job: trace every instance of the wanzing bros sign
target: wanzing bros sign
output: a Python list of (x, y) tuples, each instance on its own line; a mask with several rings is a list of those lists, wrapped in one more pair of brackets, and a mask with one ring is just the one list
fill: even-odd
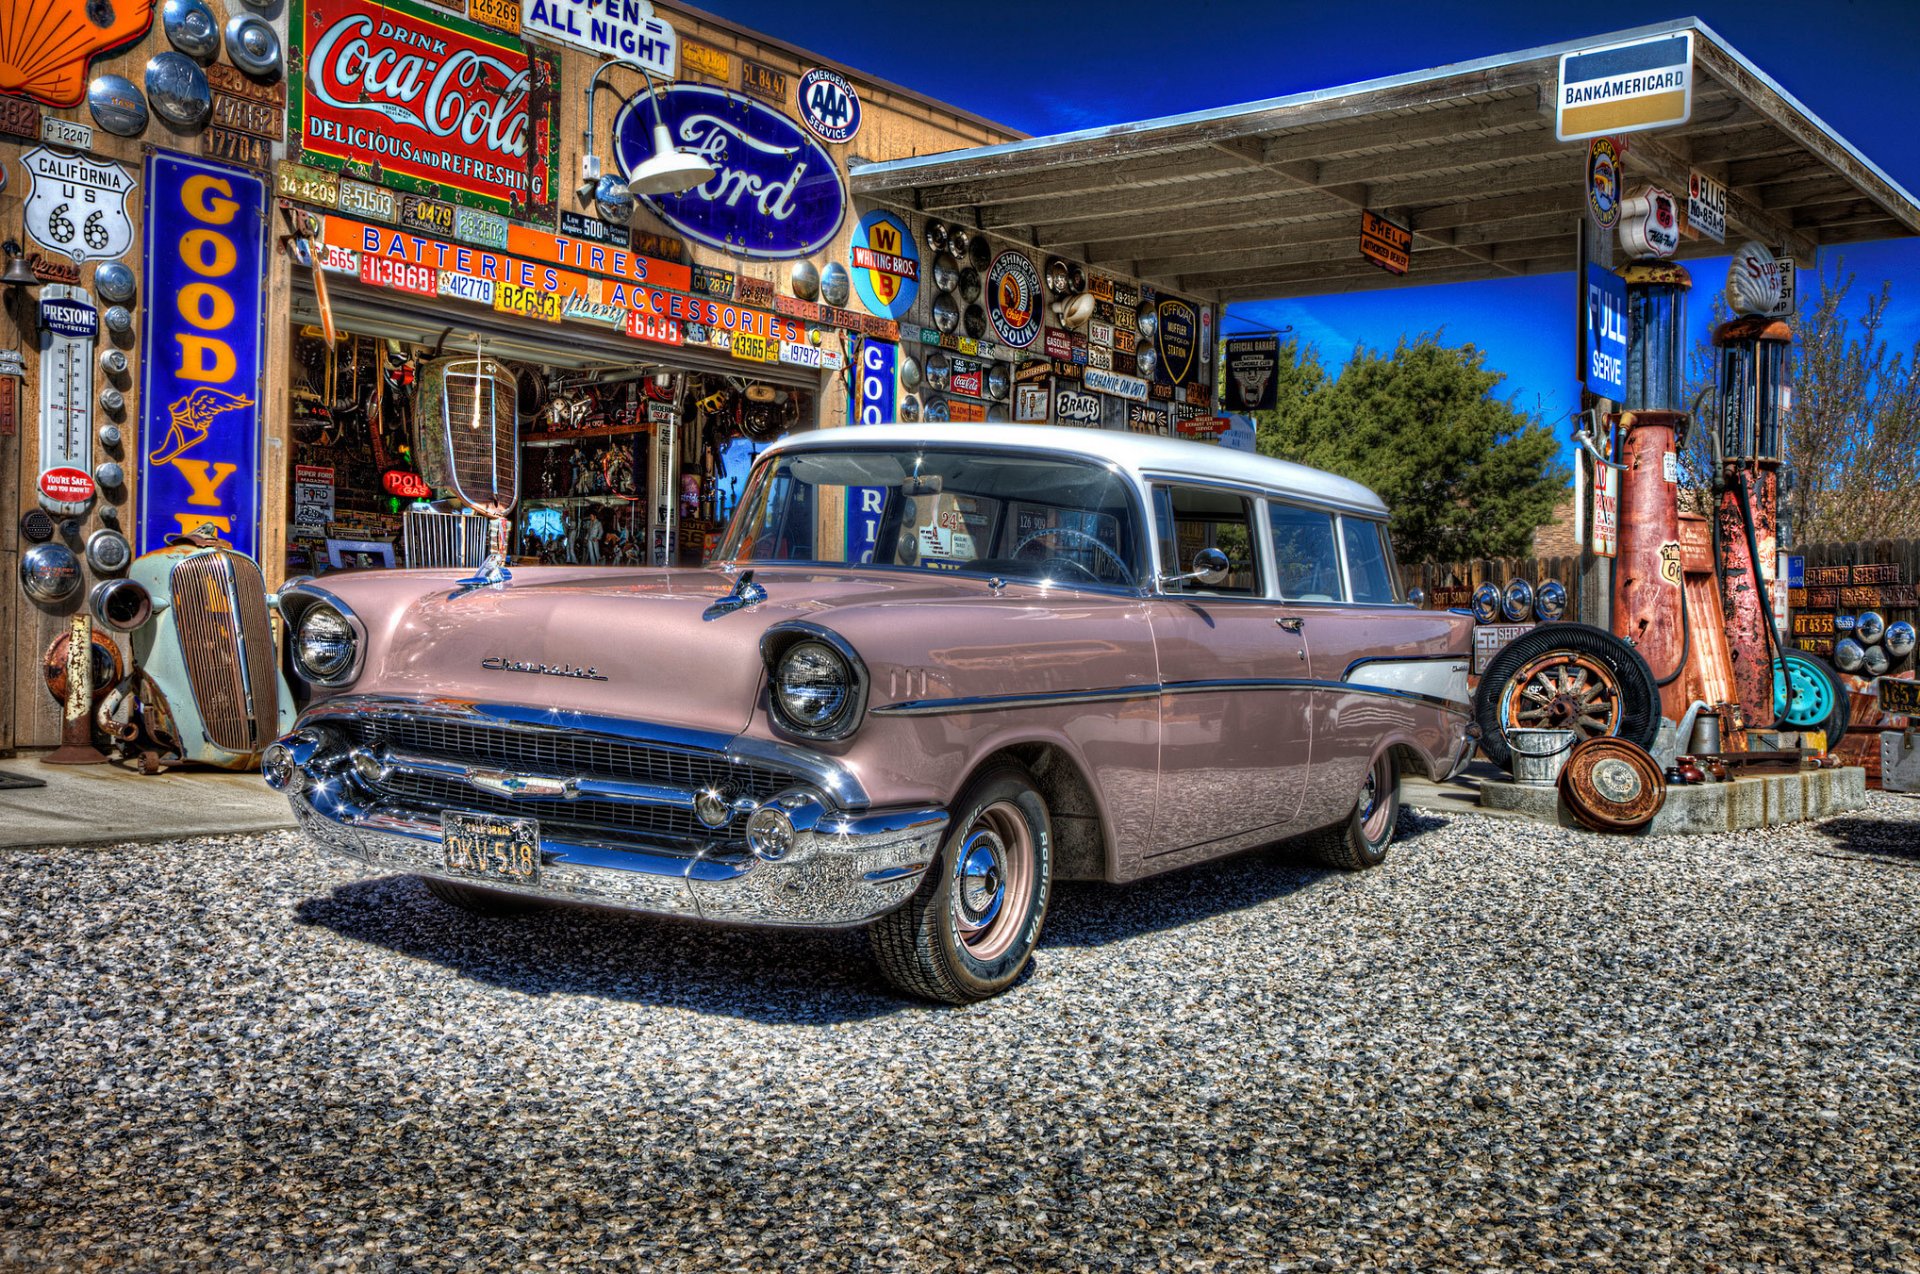
[(138, 552), (163, 548), (166, 536), (211, 522), (237, 551), (259, 556), (260, 409), (266, 185), (244, 170), (164, 151), (151, 151), (146, 161), (145, 286), (149, 315), (142, 331), (142, 465)]
[(292, 22), (303, 49), (290, 65), (291, 131), (303, 162), (466, 205), (533, 219), (550, 218), (554, 195), (553, 101), (558, 93), (557, 71), (550, 56), (536, 51), (532, 61), (517, 37), (401, 0), (296, 0)]

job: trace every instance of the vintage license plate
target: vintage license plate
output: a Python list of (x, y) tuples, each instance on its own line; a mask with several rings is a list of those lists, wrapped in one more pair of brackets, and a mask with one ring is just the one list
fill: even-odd
[(1533, 628), (1534, 624), (1497, 624), (1477, 626), (1473, 631), (1473, 649), (1472, 672), (1477, 676), (1483, 673), (1495, 655), (1509, 642)]
[(47, 143), (81, 149), (91, 149), (93, 140), (93, 130), (89, 125), (50, 116), (41, 119), (41, 139)]
[(445, 866), (450, 870), (475, 877), (525, 885), (539, 883), (541, 863), (537, 820), (443, 812), (441, 817)]
[(1876, 682), (1876, 695), (1880, 710), (1885, 713), (1920, 716), (1920, 681), (1882, 677)]

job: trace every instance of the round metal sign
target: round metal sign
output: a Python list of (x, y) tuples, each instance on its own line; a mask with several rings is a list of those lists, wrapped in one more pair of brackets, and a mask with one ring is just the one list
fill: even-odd
[(993, 260), (987, 275), (987, 288), (993, 326), (1000, 341), (1013, 348), (1026, 348), (1034, 342), (1040, 332), (1042, 280), (1038, 270), (1026, 253), (1007, 250)]
[(221, 45), (220, 27), (211, 9), (203, 0), (165, 0), (161, 10), (162, 24), (169, 42), (182, 53), (203, 65), (211, 62), (218, 56)]
[(123, 304), (132, 300), (136, 290), (135, 274), (130, 267), (121, 261), (105, 261), (96, 267), (93, 280), (94, 286), (101, 299), (111, 304)]
[(841, 144), (850, 141), (859, 129), (862, 113), (859, 97), (851, 83), (838, 73), (824, 68), (810, 69), (801, 79), (795, 97), (802, 121), (814, 135), (827, 142)]
[(96, 123), (107, 132), (126, 137), (138, 136), (145, 130), (149, 121), (149, 112), (145, 97), (132, 81), (121, 75), (109, 74), (96, 77), (89, 85), (87, 97), (89, 112)]
[(103, 528), (94, 532), (86, 542), (85, 554), (88, 563), (97, 574), (114, 574), (124, 569), (132, 559), (131, 547), (125, 536), (117, 531)]
[(862, 303), (871, 313), (893, 319), (903, 318), (913, 306), (919, 292), (920, 260), (910, 228), (902, 218), (883, 209), (864, 214), (853, 232), (849, 248), (853, 286)]
[(82, 582), (80, 563), (73, 551), (62, 544), (48, 542), (37, 544), (22, 554), (20, 565), (22, 586), (29, 598), (42, 605), (57, 605), (70, 599), (79, 592)]
[(183, 129), (197, 130), (205, 125), (211, 114), (211, 95), (207, 77), (199, 64), (178, 52), (164, 52), (156, 55), (148, 62), (145, 75), (146, 92), (153, 111), (166, 121)]
[(228, 56), (240, 70), (258, 78), (267, 78), (277, 75), (283, 65), (280, 42), (272, 27), (258, 15), (244, 14), (232, 18), (224, 29)]
[(1625, 739), (1611, 736), (1598, 736), (1578, 743), (1569, 754), (1558, 782), (1562, 799), (1577, 821), (1593, 830), (1607, 832), (1633, 831), (1648, 825), (1663, 805), (1667, 787), (1663, 771), (1645, 750)]

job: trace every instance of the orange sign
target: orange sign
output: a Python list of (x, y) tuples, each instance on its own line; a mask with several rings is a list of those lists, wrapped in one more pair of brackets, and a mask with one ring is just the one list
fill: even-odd
[(1393, 223), (1370, 211), (1363, 210), (1360, 245), (1363, 257), (1391, 273), (1404, 276), (1409, 270), (1412, 239), (1411, 230)]
[[(0, 9), (0, 95), (24, 97), (55, 107), (77, 107), (85, 97), (90, 63), (96, 55), (139, 38), (152, 24), (153, 0), (122, 0), (118, 5), (104, 5), (95, 0), (38, 0), (34, 3), (9, 3)], [(96, 14), (105, 19), (104, 25), (95, 21)]]

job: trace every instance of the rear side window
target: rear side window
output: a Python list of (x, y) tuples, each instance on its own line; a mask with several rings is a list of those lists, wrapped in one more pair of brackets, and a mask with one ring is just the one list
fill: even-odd
[(1386, 540), (1386, 529), (1383, 524), (1351, 517), (1342, 517), (1340, 521), (1353, 603), (1390, 604), (1398, 601)]
[(1283, 599), (1308, 602), (1338, 602), (1343, 600), (1339, 549), (1335, 538), (1334, 517), (1330, 514), (1275, 502), (1269, 508), (1276, 572)]

